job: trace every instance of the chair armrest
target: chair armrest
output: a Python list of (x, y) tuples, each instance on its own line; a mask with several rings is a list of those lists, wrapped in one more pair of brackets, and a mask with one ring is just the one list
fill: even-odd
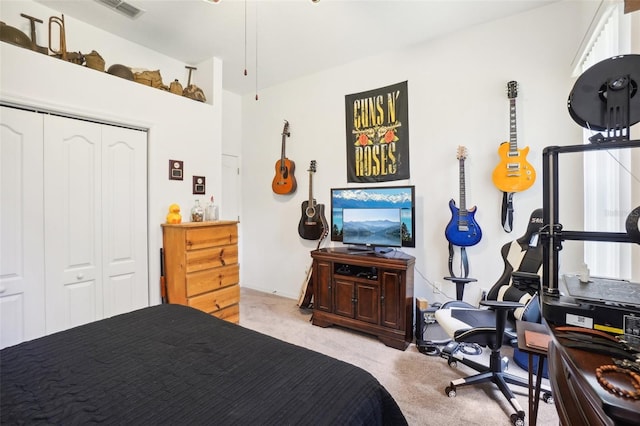
[(497, 309), (506, 310), (520, 308), (526, 306), (521, 303), (510, 301), (484, 300), (480, 301), (480, 305), (486, 306), (490, 308)]

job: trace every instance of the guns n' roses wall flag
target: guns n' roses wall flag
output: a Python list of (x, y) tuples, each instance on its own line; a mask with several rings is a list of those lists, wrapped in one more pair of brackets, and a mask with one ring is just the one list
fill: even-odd
[(406, 179), (410, 178), (409, 155), (408, 107), (407, 81), (389, 86), (360, 93), (345, 96), (347, 155), (347, 182), (379, 182)]

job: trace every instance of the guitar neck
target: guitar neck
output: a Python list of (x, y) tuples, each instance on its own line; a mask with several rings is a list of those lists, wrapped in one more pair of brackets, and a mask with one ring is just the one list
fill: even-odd
[(281, 170), (284, 169), (285, 165), (284, 161), (285, 159), (285, 145), (286, 135), (284, 132), (282, 136), (281, 151), (281, 155), (280, 166)]
[(290, 137), (289, 128), (289, 123), (286, 119), (285, 122), (282, 133), (281, 154), (280, 166), (281, 172), (284, 171), (285, 167), (285, 149), (286, 139), (289, 135)]
[(460, 192), (460, 202), (459, 215), (466, 215), (466, 197), (465, 182), (464, 159), (460, 159), (459, 162)]
[(312, 186), (313, 172), (311, 171), (309, 171), (309, 200), (308, 205), (311, 206), (313, 205), (313, 197)]
[(510, 154), (517, 154), (518, 150), (517, 143), (517, 137), (516, 114), (516, 102), (515, 98), (510, 99), (510, 142), (509, 140), (510, 148)]

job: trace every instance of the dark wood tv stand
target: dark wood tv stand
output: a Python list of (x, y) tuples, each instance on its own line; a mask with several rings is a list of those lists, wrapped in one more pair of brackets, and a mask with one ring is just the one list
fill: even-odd
[(313, 281), (313, 311), (312, 324), (322, 327), (337, 325), (374, 335), (386, 345), (402, 350), (406, 349), (413, 339), (414, 273), (415, 258), (400, 251), (394, 251), (383, 255), (372, 253), (350, 253), (347, 248), (326, 248), (312, 251), (313, 265), (312, 277)]

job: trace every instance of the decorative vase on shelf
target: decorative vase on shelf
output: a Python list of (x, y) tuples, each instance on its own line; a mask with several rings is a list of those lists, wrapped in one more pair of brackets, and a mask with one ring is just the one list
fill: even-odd
[(195, 205), (192, 207), (191, 212), (191, 221), (194, 222), (202, 222), (204, 218), (204, 211), (202, 207), (200, 205), (199, 200), (195, 200)]
[(218, 208), (219, 207), (214, 204), (214, 198), (215, 197), (211, 196), (210, 202), (207, 206), (205, 212), (205, 220), (208, 221), (214, 221), (218, 220)]

